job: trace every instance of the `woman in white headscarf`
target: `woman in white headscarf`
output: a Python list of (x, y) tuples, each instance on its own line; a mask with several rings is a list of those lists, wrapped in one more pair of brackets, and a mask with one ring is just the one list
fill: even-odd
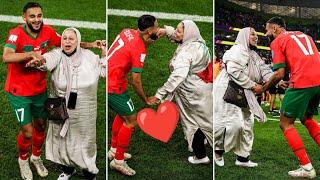
[[(50, 97), (65, 97), (67, 106), (69, 101), (73, 101), (74, 107), (68, 107), (68, 111), (69, 117), (64, 124), (59, 124), (49, 121), (49, 124), (46, 141), (46, 158), (62, 166), (63, 173), (59, 176), (58, 180), (65, 180), (70, 178), (75, 172), (75, 167), (82, 169), (86, 179), (94, 179), (98, 171), (96, 164), (97, 147), (96, 146), (96, 128), (97, 106), (97, 95), (98, 81), (100, 76), (105, 77), (105, 62), (104, 58), (101, 59), (91, 51), (80, 47), (81, 37), (80, 32), (74, 28), (68, 28), (63, 31), (61, 38), (61, 48), (57, 48), (43, 55), (40, 59), (43, 64), (41, 68), (51, 72), (51, 82)], [(105, 48), (101, 48), (103, 56), (105, 56)], [(36, 62), (30, 62), (31, 64)]]
[[(256, 32), (253, 28), (247, 27), (239, 31), (235, 44), (224, 54), (223, 59), (224, 66), (214, 83), (213, 87), (214, 103), (215, 153), (215, 161), (218, 166), (224, 166), (223, 153), (226, 152), (233, 151), (237, 156), (236, 165), (246, 167), (254, 167), (259, 165), (249, 160), (249, 156), (252, 149), (253, 141), (253, 132), (254, 116), (261, 122), (266, 122), (266, 116), (258, 103), (254, 94), (251, 90), (252, 88), (263, 81), (268, 81), (272, 74), (272, 70), (268, 67), (255, 51), (257, 46), (258, 37)], [(244, 88), (245, 94), (248, 104), (248, 108), (242, 108), (224, 101), (223, 97), (225, 93), (230, 79), (231, 79), (243, 88)]]
[(175, 31), (173, 27), (165, 26), (165, 29), (160, 29), (158, 35), (161, 36), (166, 35), (171, 40), (179, 44), (169, 64), (170, 75), (166, 83), (156, 91), (155, 100), (170, 100), (174, 97), (179, 108), (181, 121), (184, 133), (188, 143), (189, 150), (194, 152), (196, 156), (190, 156), (188, 159), (189, 162), (194, 164), (205, 163), (205, 164), (211, 162), (207, 156), (204, 142), (206, 138), (212, 147), (213, 143), (213, 130), (212, 107), (212, 83), (207, 83), (197, 75), (199, 73), (205, 70), (211, 61), (209, 50), (200, 34), (200, 32), (196, 24), (190, 20), (185, 20), (178, 24), (178, 25)]

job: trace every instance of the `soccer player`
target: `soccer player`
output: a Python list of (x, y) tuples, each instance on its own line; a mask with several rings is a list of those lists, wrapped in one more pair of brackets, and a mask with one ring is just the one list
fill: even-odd
[(126, 175), (131, 176), (135, 174), (134, 170), (128, 166), (124, 160), (131, 158), (130, 154), (125, 153), (128, 147), (136, 122), (137, 114), (133, 103), (126, 91), (128, 82), (127, 77), (128, 74), (131, 70), (132, 76), (132, 86), (136, 92), (145, 103), (150, 104), (156, 103), (149, 100), (144, 91), (141, 79), (141, 73), (143, 69), (144, 61), (147, 53), (146, 48), (158, 38), (156, 34), (159, 28), (158, 23), (155, 17), (150, 15), (143, 15), (138, 20), (138, 30), (130, 29), (123, 29), (117, 37), (109, 49), (107, 57), (108, 65), (108, 106), (117, 113), (112, 126), (112, 132), (111, 147), (108, 153), (108, 156), (111, 161), (110, 166), (111, 169), (115, 169)]
[[(36, 58), (37, 53), (42, 54), (48, 51), (49, 46), (53, 46), (60, 47), (61, 42), (61, 38), (52, 27), (43, 24), (43, 16), (41, 4), (36, 3), (27, 3), (23, 9), (23, 19), (26, 23), (10, 30), (3, 52), (3, 61), (7, 63), (8, 71), (5, 86), (5, 90), (16, 115), (18, 122), (21, 127), (20, 131), (17, 137), (17, 143), (19, 155), (19, 159), (18, 160), (20, 169), (21, 177), (28, 180), (33, 179), (32, 172), (29, 165), (29, 154), (31, 144), (32, 146), (32, 154), (30, 158), (30, 161), (35, 167), (39, 176), (44, 177), (48, 175), (48, 172), (43, 163), (40, 157), (41, 153), (41, 148), (45, 137), (46, 121), (45, 123), (46, 115), (44, 103), (47, 98), (46, 87), (46, 73), (32, 68), (26, 68), (25, 66), (28, 61)], [(86, 47), (94, 47), (94, 43), (84, 43)]]
[(255, 93), (260, 93), (280, 81), (285, 75), (286, 70), (289, 71), (291, 76), (289, 80), (286, 84), (282, 83), (282, 86), (286, 85), (290, 88), (286, 90), (280, 111), (280, 126), (288, 143), (288, 144), (300, 162), (300, 169), (289, 171), (288, 174), (293, 177), (305, 177), (312, 178), (316, 177), (316, 172), (313, 167), (307, 154), (302, 140), (294, 126), (294, 122), (297, 117), (308, 130), (310, 135), (320, 147), (320, 128), (317, 122), (313, 119), (313, 115), (317, 114), (317, 108), (319, 104), (320, 96), (320, 57), (317, 49), (311, 37), (299, 31), (286, 31), (286, 26), (284, 20), (279, 17), (274, 17), (266, 22), (266, 35), (273, 39), (271, 46), (273, 57), (272, 56), (275, 72), (275, 73), (265, 85), (255, 89)]

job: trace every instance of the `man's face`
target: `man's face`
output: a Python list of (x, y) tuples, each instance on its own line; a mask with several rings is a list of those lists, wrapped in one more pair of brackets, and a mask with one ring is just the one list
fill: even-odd
[(158, 39), (157, 33), (159, 30), (159, 26), (157, 20), (154, 22), (154, 26), (149, 28), (148, 29), (149, 39), (147, 40), (148, 44), (152, 44), (154, 41)]
[(182, 22), (178, 24), (175, 32), (174, 33), (174, 37), (176, 42), (181, 43), (183, 41), (184, 33), (184, 26)]
[(267, 23), (266, 26), (266, 31), (265, 35), (269, 38), (270, 42), (271, 43), (276, 37), (276, 33), (275, 33), (277, 29), (277, 26), (274, 24)]
[(29, 28), (32, 32), (36, 33), (40, 32), (41, 29), (43, 24), (43, 16), (41, 8), (37, 7), (33, 7), (35, 8), (30, 8), (23, 14), (23, 18), (24, 20), (27, 24)]

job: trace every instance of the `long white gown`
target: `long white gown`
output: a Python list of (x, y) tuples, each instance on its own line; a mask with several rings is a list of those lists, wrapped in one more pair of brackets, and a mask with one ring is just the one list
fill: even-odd
[[(76, 108), (72, 110), (68, 109), (69, 117), (69, 125), (66, 133), (63, 138), (60, 134), (63, 125), (52, 123), (49, 119), (49, 125), (46, 140), (46, 158), (56, 163), (68, 166), (77, 167), (88, 171), (94, 174), (98, 174), (98, 169), (96, 165), (97, 146), (96, 145), (96, 128), (97, 106), (97, 95), (98, 81), (100, 76), (105, 76), (105, 66), (104, 59), (100, 59), (99, 57), (89, 50), (80, 48), (78, 44), (77, 53), (70, 57), (65, 56), (61, 51), (61, 48), (55, 49), (44, 55), (47, 63), (45, 65), (48, 71), (52, 71), (52, 88), (54, 92), (50, 92), (61, 97), (65, 96), (67, 88), (67, 80), (64, 69), (67, 64), (62, 62), (64, 61), (70, 64), (69, 72), (71, 76), (77, 70), (77, 78), (73, 78), (72, 88), (77, 87), (77, 93)], [(81, 61), (77, 63), (77, 67), (73, 67), (71, 62), (76, 59)]]
[[(198, 30), (196, 31), (197, 27), (192, 27), (194, 28), (184, 32), (184, 38), (189, 37), (189, 39), (184, 39), (183, 43), (179, 45), (170, 61), (169, 67), (170, 71), (170, 76), (165, 84), (157, 90), (156, 97), (163, 100), (167, 95), (167, 99), (172, 99), (173, 95), (179, 108), (181, 124), (182, 124), (184, 134), (186, 139), (187, 139), (189, 151), (193, 151), (192, 147), (192, 143), (195, 132), (199, 129), (203, 132), (210, 145), (213, 147), (213, 122), (212, 113), (213, 109), (212, 104), (212, 83), (206, 83), (196, 75), (199, 72), (204, 71), (211, 60), (210, 54), (208, 48), (205, 44)], [(169, 39), (172, 37), (174, 30), (172, 27), (166, 26), (166, 32)], [(185, 28), (188, 26), (185, 22)]]
[[(227, 67), (222, 69), (213, 84), (214, 100), (214, 108), (215, 150), (223, 150), (226, 152), (232, 151), (239, 156), (246, 157), (250, 155), (252, 148), (254, 137), (253, 131), (254, 121), (254, 113), (257, 112), (256, 116), (260, 115), (262, 119), (266, 119), (265, 115), (257, 102), (255, 97), (250, 89), (252, 87), (257, 83), (262, 83), (263, 80), (266, 81), (273, 75), (272, 70), (266, 65), (255, 51), (249, 49), (249, 36), (250, 28), (244, 28), (239, 33), (236, 42), (237, 44), (232, 46), (232, 48), (225, 53), (223, 57), (223, 60)], [(227, 88), (230, 78), (238, 84), (242, 86), (246, 91), (250, 92), (253, 97), (249, 100), (247, 94), (246, 95), (249, 106), (248, 108), (241, 108), (235, 105), (228, 103), (223, 100), (223, 97)]]

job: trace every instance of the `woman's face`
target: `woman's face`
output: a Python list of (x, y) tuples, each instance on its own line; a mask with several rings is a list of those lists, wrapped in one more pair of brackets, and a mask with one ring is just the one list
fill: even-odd
[(180, 23), (179, 23), (177, 27), (175, 32), (174, 33), (175, 40), (178, 42), (182, 42), (184, 35), (184, 26), (182, 22)]
[(250, 44), (254, 46), (257, 46), (258, 37), (256, 31), (252, 28), (250, 28), (249, 41)]
[(62, 36), (62, 42), (61, 40), (62, 46), (62, 47), (64, 51), (66, 54), (70, 54), (76, 49), (78, 42), (77, 37), (75, 31), (71, 30), (67, 30)]

